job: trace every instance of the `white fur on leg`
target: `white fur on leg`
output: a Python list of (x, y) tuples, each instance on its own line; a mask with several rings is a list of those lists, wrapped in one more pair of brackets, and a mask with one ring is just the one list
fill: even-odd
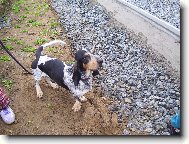
[(59, 86), (55, 83), (51, 82), (50, 78), (46, 77), (46, 80), (51, 87), (53, 87), (53, 89), (57, 89)]
[(83, 96), (81, 96), (80, 99), (82, 102), (86, 102), (87, 100), (88, 99)]
[(43, 93), (38, 83), (36, 83), (36, 87), (37, 95), (38, 98), (42, 98), (43, 94)]

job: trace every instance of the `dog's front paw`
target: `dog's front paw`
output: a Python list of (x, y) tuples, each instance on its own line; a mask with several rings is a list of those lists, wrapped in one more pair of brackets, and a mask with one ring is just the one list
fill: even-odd
[(78, 101), (77, 100), (72, 108), (74, 111), (75, 112), (79, 111), (81, 108), (81, 103)]
[(38, 98), (42, 98), (43, 94), (42, 90), (41, 92), (40, 90), (38, 93), (37, 91), (37, 96)]
[(86, 102), (87, 100), (88, 99), (83, 96), (81, 96), (80, 99), (82, 102)]
[(57, 89), (59, 86), (55, 83), (51, 83), (51, 87), (53, 87), (53, 89)]

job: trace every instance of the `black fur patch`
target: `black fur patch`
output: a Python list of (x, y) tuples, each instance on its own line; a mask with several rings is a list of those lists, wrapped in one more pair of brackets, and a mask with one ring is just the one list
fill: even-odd
[(77, 62), (77, 69), (78, 67), (81, 71), (85, 71), (84, 67), (83, 69), (83, 64), (87, 64), (90, 60), (91, 59), (90, 56), (86, 55), (85, 56), (86, 52), (85, 50), (78, 50), (75, 55), (75, 58)]
[(79, 82), (81, 79), (81, 74), (77, 66), (75, 68), (74, 66), (73, 77), (72, 78), (75, 86), (78, 86)]
[(32, 69), (36, 69), (37, 67), (37, 66), (39, 59), (35, 59), (32, 63), (31, 67)]
[(37, 67), (38, 62), (41, 55), (42, 49), (43, 51), (43, 46), (40, 46), (37, 50), (35, 56), (36, 54), (36, 58), (32, 63), (31, 67), (32, 69), (36, 69)]
[(93, 75), (94, 78), (95, 76), (100, 74), (98, 70), (94, 70), (96, 71), (93, 71), (92, 75)]
[(69, 89), (64, 83), (63, 79), (64, 75), (64, 67), (65, 67), (62, 61), (58, 60), (59, 59), (56, 59), (48, 61), (44, 64), (41, 64), (38, 66), (41, 71), (45, 73), (55, 82), (60, 86), (65, 87), (63, 88)]

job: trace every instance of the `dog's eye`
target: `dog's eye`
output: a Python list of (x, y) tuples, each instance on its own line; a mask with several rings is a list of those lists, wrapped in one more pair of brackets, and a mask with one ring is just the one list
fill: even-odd
[(88, 63), (88, 58), (86, 57), (83, 58), (83, 63), (86, 64)]

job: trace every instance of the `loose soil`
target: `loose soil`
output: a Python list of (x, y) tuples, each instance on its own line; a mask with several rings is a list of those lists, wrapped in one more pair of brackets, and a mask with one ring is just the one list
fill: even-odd
[[(85, 95), (88, 101), (82, 104), (82, 109), (78, 112), (73, 112), (72, 107), (75, 101), (70, 92), (62, 88), (54, 89), (47, 85), (44, 79), (41, 83), (41, 87), (44, 94), (42, 99), (37, 98), (33, 77), (29, 75), (24, 74), (23, 69), (17, 65), (15, 61), (11, 59), (11, 61), (5, 62), (0, 61), (0, 79), (8, 79), (14, 82), (11, 90), (8, 90), (3, 84), (1, 80), (0, 85), (4, 89), (6, 93), (11, 99), (10, 107), (14, 110), (16, 117), (16, 122), (10, 125), (5, 124), (0, 118), (0, 134), (3, 135), (118, 135), (122, 134), (126, 121), (122, 123), (117, 123), (117, 115), (109, 111), (107, 106), (112, 102), (105, 98), (99, 88), (95, 88), (90, 92)], [(10, 14), (12, 21), (12, 27), (7, 29), (0, 29), (0, 38), (4, 40), (5, 44), (10, 44), (13, 48), (12, 53), (25, 67), (31, 71), (30, 66), (35, 57), (35, 52), (26, 52), (22, 51), (22, 48), (29, 46), (36, 48), (40, 46), (40, 44), (35, 44), (36, 38), (42, 38), (48, 41), (55, 39), (59, 39), (63, 40), (67, 43), (65, 47), (54, 47), (45, 51), (44, 53), (62, 60), (68, 63), (73, 63), (74, 60), (69, 42), (66, 38), (66, 34), (59, 24), (57, 14), (50, 8), (49, 1), (41, 0), (26, 0), (19, 5), (19, 13), (11, 12)], [(43, 23), (40, 26), (32, 25), (31, 19)], [(2, 50), (0, 50), (0, 56), (7, 54)], [(16, 40), (10, 38), (16, 38)], [(19, 39), (21, 43), (17, 41)]]

